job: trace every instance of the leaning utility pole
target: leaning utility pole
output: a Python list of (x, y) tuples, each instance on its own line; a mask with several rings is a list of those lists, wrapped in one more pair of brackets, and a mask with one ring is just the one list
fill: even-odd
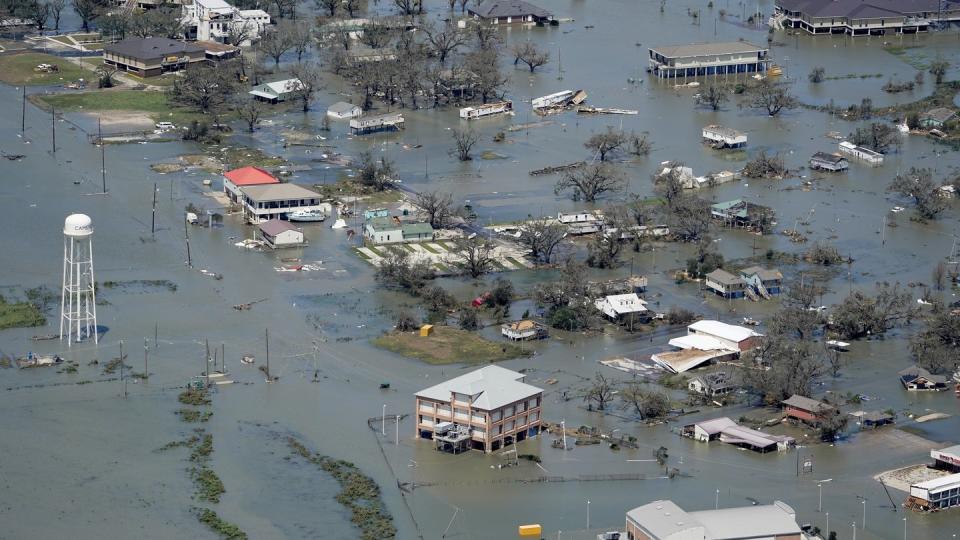
[(192, 268), (192, 261), (190, 248), (190, 244), (188, 224), (187, 220), (185, 215), (184, 219), (185, 241), (188, 260), (187, 263), (189, 268)]
[(145, 383), (149, 377), (148, 366), (148, 340), (145, 336), (144, 341), (144, 370), (143, 377)]
[(26, 85), (23, 85), (22, 92), (22, 100), (21, 123), (21, 138), (25, 137), (25, 123), (26, 101)]
[(151, 228), (151, 236), (155, 236), (155, 221), (156, 215), (157, 193), (157, 186), (156, 181), (153, 186), (153, 201), (152, 205)]
[(56, 144), (55, 115), (55, 109), (51, 107), (51, 118), (52, 140), (52, 153), (55, 157), (56, 149)]
[(105, 195), (107, 192), (106, 184), (105, 161), (105, 147), (102, 135), (101, 120), (98, 116), (98, 138), (101, 151), (101, 165), (102, 187), (102, 191)]
[(266, 361), (267, 381), (270, 382), (272, 378), (270, 372), (270, 366), (269, 343), (269, 330), (268, 327), (265, 331), (265, 339)]

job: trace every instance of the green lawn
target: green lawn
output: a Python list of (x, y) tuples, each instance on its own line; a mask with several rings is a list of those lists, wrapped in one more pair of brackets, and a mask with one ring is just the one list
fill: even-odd
[(510, 262), (512, 264), (518, 269), (525, 269), (527, 265), (525, 265), (516, 259), (512, 257), (506, 257), (506, 260)]
[[(42, 53), (27, 52), (0, 55), (0, 81), (12, 85), (60, 85), (83, 78), (89, 81), (94, 81), (96, 76), (92, 69), (102, 61), (98, 58), (89, 61), (85, 60), (85, 70), (65, 59)], [(54, 73), (38, 72), (33, 70), (40, 64), (51, 64), (59, 67), (59, 72)]]
[(126, 72), (123, 74), (131, 80), (141, 84), (147, 85), (167, 87), (172, 86), (176, 81), (179, 76), (173, 73), (168, 73), (153, 77), (143, 78), (131, 72)]
[(417, 358), (431, 364), (438, 365), (458, 363), (477, 364), (500, 361), (527, 355), (530, 353), (511, 343), (490, 341), (475, 333), (448, 326), (436, 326), (432, 335), (428, 337), (420, 337), (418, 332), (391, 332), (373, 340), (375, 346), (409, 357)]
[(91, 90), (83, 92), (39, 95), (32, 98), (46, 108), (53, 107), (62, 112), (142, 111), (156, 120), (170, 121), (179, 126), (188, 124), (194, 120), (210, 120), (202, 114), (169, 105), (166, 92), (158, 91), (110, 89), (106, 90)]
[(33, 304), (26, 302), (9, 303), (2, 297), (0, 297), (0, 329), (41, 326), (47, 322), (43, 315)]
[(421, 246), (424, 250), (425, 250), (431, 253), (436, 254), (440, 254), (440, 252), (436, 250), (437, 249), (427, 243), (421, 244)]

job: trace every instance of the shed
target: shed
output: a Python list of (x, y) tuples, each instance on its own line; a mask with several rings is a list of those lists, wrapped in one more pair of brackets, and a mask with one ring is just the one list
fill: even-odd
[(420, 337), (428, 337), (433, 334), (434, 330), (434, 325), (430, 324), (425, 324), (421, 326), (419, 333)]
[(329, 106), (327, 112), (327, 116), (336, 119), (348, 119), (360, 117), (362, 114), (362, 110), (359, 106), (349, 103), (341, 101)]
[(818, 170), (823, 170), (833, 172), (846, 171), (849, 167), (849, 161), (841, 155), (822, 152), (817, 152), (809, 159), (809, 165), (811, 169)]
[(275, 249), (277, 248), (301, 246), (306, 244), (302, 231), (289, 222), (274, 218), (259, 224), (258, 230), (261, 237), (268, 246)]

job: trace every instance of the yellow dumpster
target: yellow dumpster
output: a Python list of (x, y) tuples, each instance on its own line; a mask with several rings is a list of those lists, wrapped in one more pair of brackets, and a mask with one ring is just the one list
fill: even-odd
[(420, 329), (420, 337), (427, 337), (431, 335), (432, 334), (434, 329), (434, 325), (430, 324), (424, 324)]
[(530, 524), (526, 525), (520, 525), (518, 528), (518, 533), (520, 537), (540, 537), (542, 533), (542, 529), (541, 525), (537, 524)]

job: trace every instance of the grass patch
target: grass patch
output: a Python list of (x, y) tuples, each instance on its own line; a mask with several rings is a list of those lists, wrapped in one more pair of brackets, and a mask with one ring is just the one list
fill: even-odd
[(377, 248), (372, 246), (364, 246), (372, 252), (379, 257), (383, 258), (387, 255), (384, 252)]
[(0, 296), (0, 330), (12, 328), (35, 327), (46, 324), (46, 320), (42, 312), (33, 304), (29, 302), (18, 302), (10, 303), (2, 296)]
[(528, 355), (530, 353), (511, 343), (502, 343), (490, 341), (475, 333), (448, 326), (436, 326), (432, 335), (428, 337), (421, 337), (416, 332), (390, 332), (371, 341), (376, 346), (409, 357), (419, 359), (431, 364), (440, 365), (458, 363), (470, 363), (477, 364), (501, 361)]
[(408, 244), (401, 244), (401, 247), (405, 250), (411, 253), (415, 253), (416, 251), (413, 247)]
[(300, 442), (290, 436), (288, 443), (293, 453), (316, 465), (337, 480), (341, 487), (336, 499), (339, 503), (351, 510), (351, 521), (360, 528), (362, 540), (379, 540), (396, 537), (397, 531), (392, 517), (382, 503), (380, 488), (375, 481), (350, 462), (312, 453)]
[(200, 411), (195, 409), (181, 408), (174, 413), (181, 417), (182, 421), (189, 423), (194, 423), (207, 422), (212, 415), (212, 411)]
[[(165, 92), (156, 91), (114, 89), (81, 91), (80, 92), (29, 96), (30, 101), (47, 110), (54, 106), (58, 111), (77, 112), (91, 112), (124, 111), (141, 112), (156, 120), (170, 121), (178, 125), (184, 125), (194, 120), (209, 121), (207, 117), (194, 111), (174, 106), (169, 103)], [(228, 115), (224, 115), (224, 121), (229, 120)]]
[(524, 269), (527, 267), (523, 263), (516, 259), (516, 258), (508, 256), (506, 259), (508, 261), (512, 264), (518, 269)]
[(178, 397), (179, 402), (186, 405), (197, 406), (211, 405), (211, 401), (208, 396), (206, 390), (193, 388), (188, 388), (180, 393)]
[[(26, 52), (0, 56), (0, 81), (12, 85), (61, 85), (82, 78), (88, 81), (95, 81), (94, 62), (85, 63), (85, 69), (63, 58), (42, 53)], [(59, 71), (54, 73), (38, 72), (33, 70), (40, 64), (49, 64), (59, 66)]]
[(435, 249), (431, 244), (427, 243), (424, 243), (420, 244), (423, 249), (431, 253), (435, 254), (439, 254), (441, 253)]
[(172, 73), (169, 73), (158, 76), (146, 78), (141, 77), (131, 72), (126, 72), (123, 74), (131, 80), (141, 84), (166, 87), (173, 86), (179, 76)]
[(237, 526), (221, 519), (215, 511), (204, 508), (194, 508), (197, 514), (198, 520), (225, 539), (232, 540), (246, 540), (249, 536)]
[(191, 475), (196, 485), (198, 491), (197, 494), (198, 499), (208, 502), (218, 503), (221, 496), (225, 491), (223, 483), (213, 470), (207, 467), (200, 467), (191, 470)]

